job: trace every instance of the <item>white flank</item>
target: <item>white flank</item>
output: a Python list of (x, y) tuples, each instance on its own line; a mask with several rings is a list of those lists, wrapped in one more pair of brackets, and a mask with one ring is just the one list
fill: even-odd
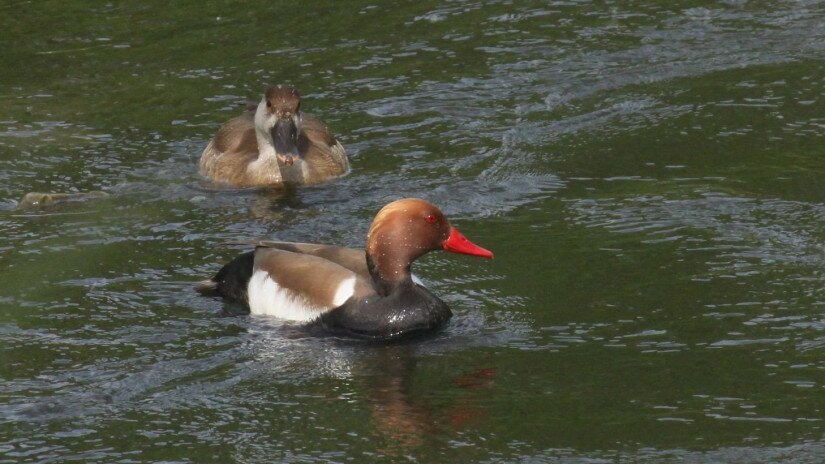
[(267, 272), (255, 269), (247, 287), (250, 311), (252, 314), (273, 316), (287, 320), (301, 322), (309, 322), (316, 319), (330, 308), (316, 307), (287, 289), (280, 287), (270, 276)]
[(356, 279), (354, 276), (346, 279), (341, 282), (338, 287), (336, 291), (335, 295), (333, 299), (333, 304), (335, 308), (342, 305), (354, 294), (355, 284)]

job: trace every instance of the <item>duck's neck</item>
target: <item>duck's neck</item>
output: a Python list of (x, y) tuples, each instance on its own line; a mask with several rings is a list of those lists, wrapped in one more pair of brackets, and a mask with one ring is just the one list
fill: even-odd
[(266, 105), (263, 99), (258, 106), (254, 118), (255, 135), (257, 140), (258, 154), (258, 158), (247, 167), (249, 171), (255, 173), (262, 173), (267, 177), (269, 181), (276, 182), (281, 181), (281, 169), (277, 158), (273, 140), (270, 131), (266, 129), (267, 125)]
[(398, 259), (391, 259), (385, 254), (374, 257), (367, 253), (367, 266), (372, 279), (373, 285), (378, 293), (383, 296), (388, 295), (405, 284), (413, 282), (410, 270), (410, 262)]

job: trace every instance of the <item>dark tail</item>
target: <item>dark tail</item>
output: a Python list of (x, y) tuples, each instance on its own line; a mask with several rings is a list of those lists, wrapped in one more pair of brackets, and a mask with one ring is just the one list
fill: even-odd
[(213, 278), (200, 282), (196, 286), (196, 290), (203, 294), (220, 295), (228, 299), (246, 304), (248, 303), (247, 288), (250, 279), (253, 272), (254, 251), (250, 251), (237, 257), (222, 268), (218, 272)]

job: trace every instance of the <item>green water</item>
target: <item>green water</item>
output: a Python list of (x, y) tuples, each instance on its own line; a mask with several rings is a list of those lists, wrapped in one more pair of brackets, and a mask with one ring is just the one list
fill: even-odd
[[(825, 461), (825, 293), (821, 286), (825, 238), (825, 3), (732, 1), (706, 2), (406, 2), (389, 5), (364, 2), (5, 2), (0, 8), (0, 286), (0, 462), (656, 462), (819, 463)], [(194, 294), (192, 286), (242, 250), (225, 241), (263, 237), (362, 246), (371, 217), (387, 201), (406, 196), (420, 196), (437, 203), (470, 239), (496, 253), (494, 262), (437, 253), (418, 261), (415, 271), (456, 313), (447, 328), (430, 339), (384, 346), (308, 334), (274, 319), (223, 316), (224, 303)], [(302, 91), (304, 109), (324, 119), (351, 153), (352, 173), (331, 183), (284, 193), (214, 189), (195, 172), (199, 154), (220, 123), (240, 112), (244, 100), (257, 100), (265, 83), (291, 82)], [(30, 211), (15, 208), (26, 191), (72, 192), (106, 190), (111, 197)]]

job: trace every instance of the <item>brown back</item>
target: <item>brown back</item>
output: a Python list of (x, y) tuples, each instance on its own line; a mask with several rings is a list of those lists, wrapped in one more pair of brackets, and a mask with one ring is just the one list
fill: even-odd
[(335, 308), (334, 299), (340, 284), (344, 281), (351, 278), (355, 278), (355, 290), (354, 295), (359, 298), (366, 296), (374, 292), (368, 280), (361, 277), (344, 267), (320, 257), (271, 248), (258, 248), (255, 254), (255, 268), (267, 272), (272, 279), (280, 286), (289, 290), (305, 299), (314, 306), (322, 308)]
[(324, 123), (308, 114), (303, 113), (301, 135), (298, 142), (298, 148), (307, 164), (307, 173), (305, 177), (305, 184), (316, 184), (345, 173), (350, 168), (344, 148), (334, 137)]
[(204, 151), (200, 161), (200, 171), (210, 178), (239, 186), (245, 185), (246, 169), (247, 165), (257, 159), (258, 149), (254, 125), (254, 115), (250, 113), (246, 113), (228, 121), (222, 125), (215, 136)]
[(322, 258), (337, 264), (365, 278), (369, 278), (369, 274), (366, 263), (366, 255), (364, 249), (357, 249), (317, 244), (287, 242), (283, 242), (264, 240), (257, 241), (245, 242), (260, 248), (274, 248), (295, 253), (304, 254), (315, 256)]

